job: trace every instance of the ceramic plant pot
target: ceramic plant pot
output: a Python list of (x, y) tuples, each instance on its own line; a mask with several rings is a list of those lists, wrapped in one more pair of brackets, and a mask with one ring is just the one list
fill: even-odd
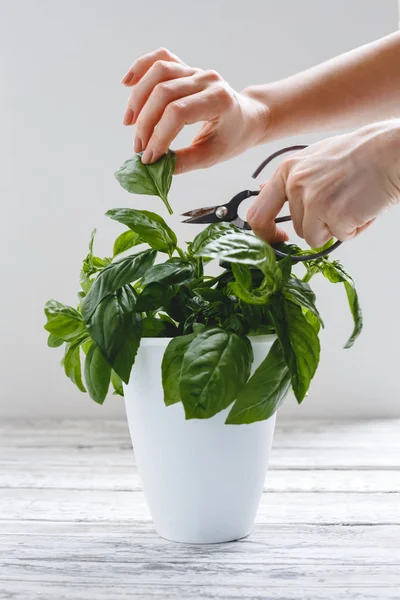
[[(161, 364), (165, 348), (170, 340), (166, 338), (147, 338), (142, 340), (130, 381), (125, 387), (125, 403), (130, 432), (140, 476), (156, 530), (161, 537), (177, 542), (190, 543), (214, 543), (232, 541), (247, 536), (252, 530), (265, 480), (274, 431), (275, 415), (268, 420), (248, 425), (224, 425), (229, 408), (209, 419), (186, 421), (182, 404), (178, 403), (168, 407), (164, 406), (161, 376)], [(275, 338), (271, 336), (262, 336), (252, 342), (254, 354), (253, 372), (264, 359)]]

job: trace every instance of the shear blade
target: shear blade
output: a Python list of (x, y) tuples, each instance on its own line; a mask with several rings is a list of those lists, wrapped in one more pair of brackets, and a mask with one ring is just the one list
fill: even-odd
[(211, 214), (215, 211), (216, 207), (214, 206), (210, 206), (208, 207), (204, 207), (185, 212), (181, 214), (181, 216), (190, 217), (194, 218), (201, 217)]

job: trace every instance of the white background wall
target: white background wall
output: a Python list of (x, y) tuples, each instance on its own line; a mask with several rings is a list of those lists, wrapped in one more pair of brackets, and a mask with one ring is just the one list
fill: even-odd
[[(140, 2), (132, 0), (68, 0), (0, 0), (0, 251), (1, 279), (0, 308), (1, 329), (0, 350), (0, 416), (106, 416), (122, 414), (122, 400), (112, 397), (100, 408), (76, 390), (59, 369), (60, 351), (47, 349), (42, 308), (49, 296), (73, 305), (80, 264), (92, 227), (99, 227), (98, 250), (106, 255), (120, 227), (102, 216), (108, 208), (125, 205), (165, 212), (157, 198), (136, 199), (120, 189), (113, 177), (114, 170), (131, 154), (132, 131), (120, 125), (127, 93), (118, 82), (131, 62), (139, 55), (162, 45), (170, 48), (190, 64), (218, 70), (236, 89), (279, 78), (397, 29), (396, 0), (278, 0), (205, 0), (196, 3), (183, 0)], [(323, 359), (311, 391), (300, 410), (291, 399), (283, 410), (283, 414), (310, 415), (400, 415), (398, 338), (400, 333), (398, 260), (399, 212), (394, 209), (358, 240), (344, 245), (337, 255), (356, 279), (365, 316), (365, 332), (352, 351), (341, 350), (351, 328), (343, 290), (321, 282), (317, 286), (319, 303), (327, 325), (323, 338)], [(206, 204), (222, 202), (241, 189), (253, 185), (249, 176), (255, 166), (280, 143), (274, 143), (214, 168), (176, 178), (170, 197), (176, 212), (170, 221), (184, 240), (193, 235), (191, 227), (179, 225), (179, 211)], [(307, 142), (322, 136), (303, 137)], [(187, 142), (192, 131), (182, 136)]]

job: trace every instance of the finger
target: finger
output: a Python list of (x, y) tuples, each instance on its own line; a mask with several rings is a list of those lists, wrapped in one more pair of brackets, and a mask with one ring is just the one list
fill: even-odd
[(347, 222), (343, 219), (337, 220), (329, 224), (329, 228), (332, 234), (332, 236), (343, 242), (354, 238), (357, 234), (359, 228), (352, 223), (351, 224)]
[(289, 207), (293, 226), (296, 233), (299, 237), (304, 238), (303, 227), (304, 210), (303, 201), (300, 193), (296, 193), (289, 196)]
[(376, 218), (374, 218), (370, 220), (362, 226), (356, 228), (356, 236), (363, 232), (370, 227), (371, 224), (375, 222)]
[(265, 183), (263, 188), (255, 201), (250, 208), (247, 214), (247, 220), (254, 232), (260, 237), (271, 243), (278, 243), (288, 240), (288, 235), (286, 231), (278, 227), (274, 221), (286, 201), (286, 185), (282, 170), (279, 168), (268, 182)]
[(352, 239), (367, 229), (375, 220), (375, 218), (368, 221), (364, 224), (360, 226), (355, 226), (354, 224), (350, 224), (346, 223), (343, 219), (329, 226), (334, 237), (341, 241), (348, 241)]
[(142, 158), (142, 163), (147, 164), (153, 162), (165, 153), (175, 138), (185, 125), (205, 121), (210, 121), (216, 118), (225, 110), (226, 104), (225, 94), (213, 93), (212, 87), (206, 90), (178, 100), (171, 103), (167, 106), (153, 134), (150, 139)]
[(185, 64), (178, 57), (165, 48), (160, 48), (155, 51), (146, 54), (137, 59), (131, 66), (120, 82), (129, 87), (137, 83), (154, 63), (158, 60), (163, 60)]
[(137, 85), (136, 84), (130, 95), (125, 112), (123, 122), (126, 126), (135, 122), (140, 114), (142, 108), (155, 87), (162, 82), (170, 81), (174, 79), (191, 75), (196, 71), (190, 68), (173, 62), (163, 61), (157, 61), (151, 67)]
[(333, 237), (333, 233), (325, 223), (311, 212), (305, 209), (302, 227), (303, 233), (303, 237), (307, 243), (312, 248), (319, 248), (329, 241)]
[(147, 145), (149, 140), (157, 124), (160, 120), (167, 106), (172, 102), (199, 92), (204, 89), (206, 82), (203, 77), (198, 77), (194, 76), (182, 77), (157, 84), (154, 88), (142, 109), (136, 123), (136, 135), (142, 142), (143, 150)]

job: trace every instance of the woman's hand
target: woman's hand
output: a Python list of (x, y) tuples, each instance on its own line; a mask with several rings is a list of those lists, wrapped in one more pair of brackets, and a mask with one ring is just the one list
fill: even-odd
[(166, 152), (175, 138), (185, 125), (204, 121), (203, 126), (189, 147), (177, 150), (177, 163), (176, 172), (181, 173), (194, 169), (207, 167), (230, 158), (265, 140), (265, 133), (268, 123), (268, 110), (263, 102), (252, 97), (251, 92), (237, 93), (214, 71), (190, 67), (165, 49), (160, 49), (136, 60), (122, 80), (123, 84), (132, 88), (123, 120), (125, 125), (136, 125), (134, 144), (135, 152), (145, 151), (141, 159), (145, 163), (154, 162)]
[(393, 120), (367, 126), (351, 133), (326, 139), (286, 158), (269, 181), (263, 185), (260, 194), (248, 211), (247, 218), (254, 232), (271, 243), (285, 241), (288, 237), (285, 231), (277, 227), (274, 221), (286, 201), (288, 201), (295, 232), (312, 247), (320, 247), (333, 237), (343, 241), (351, 239), (367, 228), (380, 213), (400, 201), (400, 121)]

